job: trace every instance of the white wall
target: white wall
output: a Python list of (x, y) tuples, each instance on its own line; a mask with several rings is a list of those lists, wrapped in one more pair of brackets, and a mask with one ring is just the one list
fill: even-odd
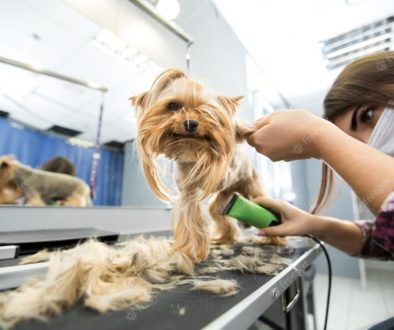
[[(181, 12), (176, 21), (182, 28), (192, 35), (195, 43), (191, 49), (191, 71), (190, 73), (193, 78), (201, 80), (209, 86), (224, 94), (231, 95), (246, 95), (247, 91), (246, 72), (246, 51), (225, 20), (223, 19), (209, 0), (189, 1), (191, 0), (180, 0)], [(242, 102), (240, 114), (243, 117), (253, 119), (252, 109), (247, 109), (247, 102)]]
[[(333, 197), (327, 208), (323, 210), (322, 214), (345, 220), (353, 220), (354, 218), (350, 190), (347, 184), (340, 178), (336, 176)], [(333, 273), (336, 275), (356, 278), (360, 278), (359, 263), (357, 258), (349, 256), (346, 254), (332, 247), (328, 246), (328, 250), (331, 258), (333, 269)], [(305, 160), (305, 180), (307, 184), (306, 189), (308, 192), (308, 206), (312, 205), (314, 201), (320, 186), (321, 174), (321, 162), (317, 160)], [(319, 272), (327, 272), (326, 260), (320, 255), (316, 263)]]

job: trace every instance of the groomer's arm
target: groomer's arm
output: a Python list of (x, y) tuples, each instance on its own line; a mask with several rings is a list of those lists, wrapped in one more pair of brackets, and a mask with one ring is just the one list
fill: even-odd
[(316, 144), (316, 148), (319, 152), (319, 157), (332, 167), (353, 189), (356, 193), (366, 204), (374, 214), (377, 214), (380, 208), (387, 197), (394, 190), (394, 158), (387, 155), (349, 136), (332, 123), (324, 123), (328, 126), (325, 130), (325, 133), (317, 137)]
[(333, 124), (304, 110), (288, 110), (276, 112), (256, 122), (257, 130), (248, 138), (248, 142), (260, 152), (275, 161), (282, 160), (290, 160), (310, 158), (319, 158), (323, 160), (339, 174), (368, 205), (372, 212), (377, 213), (385, 199), (394, 188), (394, 158), (388, 156), (349, 136)]

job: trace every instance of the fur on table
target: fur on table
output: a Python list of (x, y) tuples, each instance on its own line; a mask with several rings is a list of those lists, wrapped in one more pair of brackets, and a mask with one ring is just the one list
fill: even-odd
[(209, 259), (204, 263), (196, 266), (187, 255), (171, 250), (172, 239), (164, 237), (146, 237), (140, 236), (129, 241), (115, 245), (108, 245), (92, 239), (68, 250), (49, 252), (43, 251), (25, 259), (23, 263), (31, 263), (49, 260), (49, 268), (44, 278), (30, 280), (18, 289), (0, 293), (0, 326), (7, 329), (12, 327), (20, 321), (32, 318), (45, 320), (52, 316), (61, 314), (63, 310), (69, 308), (78, 301), (82, 301), (84, 305), (100, 312), (106, 312), (111, 310), (138, 309), (147, 307), (155, 294), (159, 292), (172, 289), (179, 285), (189, 285), (191, 290), (201, 290), (225, 296), (236, 294), (239, 289), (236, 281), (220, 279), (216, 273), (225, 270), (270, 274), (276, 274), (288, 264), (289, 260), (259, 247), (244, 246), (238, 254), (232, 246), (211, 246)]

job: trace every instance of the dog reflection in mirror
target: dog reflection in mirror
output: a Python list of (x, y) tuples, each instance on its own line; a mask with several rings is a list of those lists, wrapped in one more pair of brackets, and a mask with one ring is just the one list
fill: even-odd
[[(174, 239), (173, 248), (184, 253), (196, 263), (208, 257), (210, 238), (208, 223), (201, 210), (200, 203), (206, 198), (215, 194), (209, 208), (210, 214), (214, 221), (214, 229), (212, 242), (219, 244), (232, 244), (241, 236), (235, 219), (221, 215), (225, 205), (233, 193), (237, 192), (249, 199), (253, 199), (265, 195), (256, 172), (251, 163), (236, 147), (236, 142), (241, 142), (247, 133), (252, 133), (234, 124), (232, 118), (242, 97), (225, 97), (206, 89), (202, 83), (190, 79), (179, 69), (168, 69), (157, 78), (149, 91), (130, 99), (137, 112), (137, 133), (136, 144), (140, 154), (142, 166), (148, 182), (154, 193), (164, 201), (169, 201), (171, 197), (169, 190), (161, 181), (156, 160), (160, 154), (176, 162), (176, 180), (180, 192), (175, 209), (173, 225)], [(281, 243), (281, 239), (275, 238), (268, 243)]]
[(58, 173), (54, 173), (41, 170), (33, 169), (20, 163), (12, 156), (0, 156), (0, 204), (23, 204), (35, 206), (42, 206), (50, 204), (51, 201), (57, 201), (56, 205), (74, 206), (83, 207), (91, 205), (90, 193), (90, 189), (85, 182), (78, 178), (68, 175)]

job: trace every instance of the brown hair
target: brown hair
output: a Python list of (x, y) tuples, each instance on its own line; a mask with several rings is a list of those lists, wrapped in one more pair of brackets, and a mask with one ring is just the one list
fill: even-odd
[(40, 166), (39, 169), (46, 171), (58, 173), (66, 174), (74, 176), (76, 175), (76, 168), (67, 158), (59, 156), (50, 159)]
[[(394, 51), (385, 51), (363, 57), (347, 65), (334, 82), (331, 88), (327, 94), (324, 101), (324, 118), (332, 122), (339, 116), (354, 108), (361, 107), (366, 105), (374, 107), (390, 108), (394, 108)], [(322, 179), (320, 189), (314, 205), (311, 210), (312, 213), (318, 213), (327, 202), (333, 187), (333, 172), (326, 163), (323, 163), (322, 170)]]

